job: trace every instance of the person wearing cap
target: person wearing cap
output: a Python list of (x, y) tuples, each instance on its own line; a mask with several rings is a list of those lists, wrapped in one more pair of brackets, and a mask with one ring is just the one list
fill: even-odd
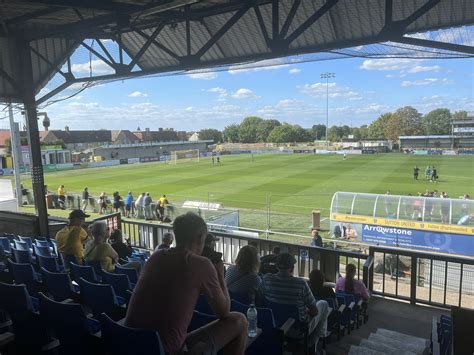
[(298, 308), (300, 321), (309, 323), (310, 344), (314, 343), (316, 348), (319, 337), (324, 336), (327, 328), (328, 304), (326, 301), (316, 301), (306, 281), (293, 275), (296, 260), (290, 253), (281, 253), (276, 260), (276, 265), (279, 271), (277, 274), (265, 274), (263, 277), (263, 290), (265, 298), (274, 303), (296, 305)]
[(77, 263), (82, 264), (83, 254), (83, 244), (88, 236), (86, 230), (82, 227), (86, 218), (90, 216), (86, 214), (81, 210), (72, 210), (68, 217), (69, 221), (68, 225), (57, 232), (55, 238), (57, 245), (58, 252), (64, 255), (75, 255)]
[(319, 234), (319, 230), (315, 228), (313, 228), (311, 232), (312, 236), (311, 246), (319, 247), (323, 247), (323, 241), (320, 235)]
[[(215, 264), (201, 255), (207, 234), (207, 226), (203, 219), (196, 214), (189, 212), (177, 217), (172, 225), (177, 247), (153, 253), (144, 266), (129, 303), (125, 322), (125, 326), (159, 332), (166, 353), (170, 355), (180, 354), (187, 351), (193, 354), (214, 354), (222, 348), (225, 354), (244, 354), (247, 341), (247, 321), (242, 313), (230, 312), (230, 300), (224, 277), (224, 266), (222, 260)], [(193, 316), (195, 306), (201, 293), (217, 317), (215, 320), (189, 333), (187, 330)]]
[(163, 236), (162, 243), (154, 249), (156, 251), (164, 249), (169, 249), (171, 246), (174, 240), (173, 234), (169, 232), (165, 232)]

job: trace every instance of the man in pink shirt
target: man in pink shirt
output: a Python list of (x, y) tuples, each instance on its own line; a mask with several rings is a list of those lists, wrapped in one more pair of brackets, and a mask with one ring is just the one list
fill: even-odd
[(370, 298), (369, 292), (363, 282), (359, 280), (354, 279), (356, 272), (356, 268), (354, 264), (347, 264), (346, 269), (346, 277), (341, 277), (337, 280), (336, 285), (336, 292), (341, 291), (347, 293), (356, 294), (360, 294), (363, 300), (366, 301)]
[[(126, 326), (137, 328), (157, 330), (161, 338), (166, 352), (171, 355), (178, 354), (187, 351), (191, 353), (214, 353), (223, 348), (225, 354), (244, 354), (247, 338), (247, 322), (243, 314), (230, 311), (230, 301), (224, 277), (224, 265), (221, 261), (213, 265), (208, 259), (201, 256), (207, 233), (207, 226), (200, 216), (189, 212), (176, 218), (173, 224), (173, 229), (176, 241), (176, 248), (166, 249), (153, 253), (143, 269), (130, 301), (125, 322)], [(202, 293), (218, 319), (190, 333), (187, 332), (198, 297)]]

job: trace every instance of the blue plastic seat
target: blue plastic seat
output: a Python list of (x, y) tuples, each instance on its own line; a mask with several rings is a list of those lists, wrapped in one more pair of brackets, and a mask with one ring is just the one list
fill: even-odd
[(30, 296), (25, 285), (13, 285), (0, 283), (0, 309), (6, 312), (11, 319), (15, 336), (16, 353), (23, 353), (27, 354), (39, 352), (43, 346), (50, 344), (51, 340), (47, 333), (43, 323), (35, 309), (32, 298)]
[(15, 284), (23, 284), (27, 287), (29, 294), (34, 295), (40, 290), (41, 286), (41, 282), (40, 275), (35, 272), (32, 265), (29, 263), (17, 263), (10, 261), (9, 265)]
[(133, 268), (121, 267), (120, 265), (116, 265), (115, 268), (115, 273), (118, 274), (124, 274), (128, 276), (129, 277), (129, 281), (133, 284), (136, 284), (138, 281), (138, 276), (139, 278), (138, 272), (137, 270)]
[(137, 354), (144, 355), (164, 355), (165, 353), (158, 333), (154, 331), (131, 328), (117, 323), (105, 314), (101, 314), (102, 328), (102, 337), (104, 344), (106, 354), (123, 355)]
[(361, 297), (359, 294), (358, 297), (354, 294), (350, 294), (342, 292), (336, 292), (336, 298), (342, 302), (342, 298), (347, 309), (349, 310), (348, 314), (350, 321), (349, 332), (354, 325), (359, 329), (360, 323), (360, 307), (361, 309), (360, 303)]
[(26, 250), (21, 250), (16, 248), (12, 248), (13, 256), (16, 262), (19, 263), (33, 263), (35, 262), (35, 258), (31, 255), (30, 251)]
[(97, 260), (85, 260), (85, 265), (93, 267), (94, 270), (97, 278), (98, 278), (99, 282), (102, 279), (103, 275), (103, 270), (101, 264), (101, 262)]
[(79, 300), (79, 286), (73, 285), (72, 281), (67, 273), (60, 273), (52, 272), (42, 267), (41, 270), (43, 277), (43, 282), (44, 288), (47, 292), (55, 301), (61, 302), (65, 300), (70, 299)]
[(11, 250), (11, 245), (9, 239), (6, 237), (0, 237), (0, 244), (3, 248), (4, 251), (6, 255), (11, 255), (12, 251)]
[(50, 257), (54, 256), (53, 255), (49, 246), (40, 246), (34, 245), (34, 249), (33, 249), (36, 256)]
[(63, 267), (59, 265), (57, 259), (54, 257), (47, 257), (39, 256), (38, 254), (37, 259), (38, 263), (40, 267), (44, 268), (49, 271), (58, 273), (64, 271)]
[(126, 312), (126, 308), (122, 307), (125, 303), (125, 300), (121, 297), (116, 295), (111, 285), (105, 284), (99, 284), (90, 282), (82, 278), (81, 277), (79, 282), (81, 293), (82, 302), (90, 308), (96, 319), (103, 313), (107, 314), (112, 318), (117, 320), (123, 318)]
[(50, 243), (46, 240), (36, 239), (35, 241), (35, 245), (38, 246), (46, 247), (50, 247)]
[(71, 269), (71, 262), (77, 264), (77, 259), (74, 255), (68, 254), (60, 253), (60, 256), (65, 270), (70, 271)]
[(43, 318), (48, 329), (53, 332), (54, 336), (59, 340), (62, 354), (92, 354), (96, 348), (100, 346), (100, 339), (92, 335), (100, 331), (100, 323), (96, 320), (87, 317), (81, 305), (76, 303), (72, 303), (58, 302), (51, 299), (42, 293), (39, 293), (40, 309), (42, 318)]
[(97, 276), (93, 267), (89, 266), (87, 266), (79, 265), (73, 262), (70, 262), (71, 272), (76, 282), (79, 282), (79, 279), (82, 278), (90, 282), (99, 282), (99, 280)]
[(231, 299), (235, 300), (245, 305), (249, 305), (253, 302), (251, 298), (248, 294), (242, 294), (230, 291), (229, 290), (229, 295)]
[(188, 333), (199, 328), (204, 326), (209, 323), (217, 319), (214, 315), (203, 313), (200, 312), (195, 310), (193, 313), (193, 316), (189, 325), (188, 326)]
[(33, 245), (33, 241), (31, 237), (25, 237), (19, 236), (19, 241), (22, 242), (26, 243), (28, 248), (31, 249), (32, 249)]
[(30, 249), (28, 245), (29, 244), (23, 241), (15, 240), (14, 239), (14, 244), (16, 249), (25, 251), (29, 251)]
[(133, 287), (129, 280), (128, 276), (123, 274), (119, 274), (111, 273), (103, 271), (103, 281), (112, 286), (116, 294), (124, 298), (128, 302), (130, 299), (130, 292), (126, 291), (132, 291)]

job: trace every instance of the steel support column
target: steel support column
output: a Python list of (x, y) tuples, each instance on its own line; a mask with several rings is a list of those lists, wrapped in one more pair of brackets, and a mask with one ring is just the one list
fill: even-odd
[(41, 155), (41, 151), (38, 127), (38, 121), (35, 98), (30, 47), (28, 42), (20, 39), (17, 43), (17, 55), (21, 76), (21, 92), (25, 110), (27, 127), (27, 132), (29, 139), (31, 155), (30, 158), (32, 182), (36, 211), (39, 221), (39, 225), (40, 235), (44, 237), (49, 237), (48, 224), (48, 218), (45, 197), (43, 170)]

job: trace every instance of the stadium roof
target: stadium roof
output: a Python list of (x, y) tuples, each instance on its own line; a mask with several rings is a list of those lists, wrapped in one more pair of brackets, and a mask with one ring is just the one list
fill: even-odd
[[(474, 57), (474, 34), (469, 25), (474, 24), (474, 2), (470, 0), (215, 0), (109, 0), (105, 1), (85, 0), (7, 0), (0, 3), (0, 97), (4, 100), (22, 101), (23, 89), (24, 56), (30, 55), (34, 90), (36, 95), (54, 75), (60, 78), (54, 90), (39, 99), (38, 103), (44, 102), (71, 84), (209, 68), (239, 63), (246, 63), (273, 58), (307, 54), (295, 60), (320, 60), (350, 56), (371, 57)], [(80, 77), (72, 69), (70, 57), (78, 47), (87, 50), (93, 59), (105, 62), (110, 69), (110, 74), (96, 75), (91, 68), (89, 75)]]

